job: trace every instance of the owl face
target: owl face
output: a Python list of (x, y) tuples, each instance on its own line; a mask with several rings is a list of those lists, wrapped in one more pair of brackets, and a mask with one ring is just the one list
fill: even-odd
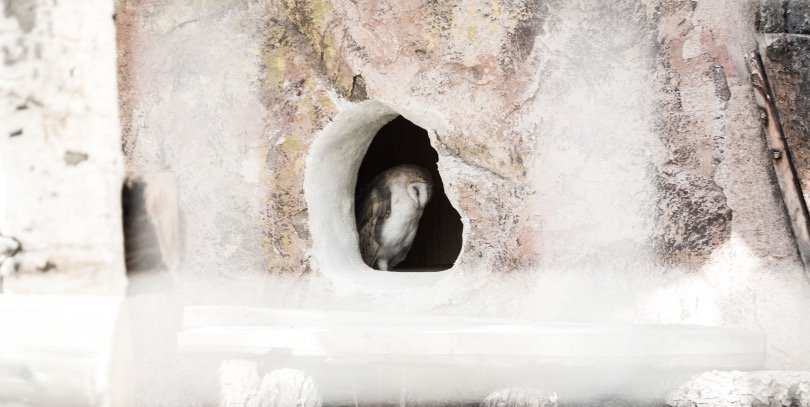
[(419, 181), (410, 183), (407, 187), (408, 194), (413, 201), (415, 205), (418, 209), (424, 209), (424, 208), (430, 199), (430, 191), (429, 187), (427, 183), (422, 181)]

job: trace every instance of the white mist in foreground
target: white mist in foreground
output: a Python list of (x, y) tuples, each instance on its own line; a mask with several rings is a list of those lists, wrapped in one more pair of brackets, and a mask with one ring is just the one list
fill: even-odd
[[(741, 329), (679, 325), (639, 325), (545, 324), (482, 318), (281, 309), (280, 308), (209, 307), (186, 307), (185, 316), (186, 330), (178, 335), (179, 350), (190, 355), (228, 360), (254, 360), (241, 371), (237, 369), (221, 379), (230, 382), (253, 376), (253, 369), (260, 376), (291, 367), (305, 373), (319, 390), (319, 397), (328, 403), (344, 403), (359, 399), (366, 403), (396, 401), (403, 397), (425, 402), (482, 400), (490, 393), (505, 387), (543, 388), (555, 391), (565, 400), (579, 400), (614, 391), (636, 397), (657, 396), (697, 372), (715, 369), (760, 369), (764, 360), (764, 334)], [(642, 392), (631, 389), (640, 383), (644, 384)]]
[[(267, 186), (258, 182), (267, 149), (251, 135), (283, 140), (282, 134), (266, 135), (259, 102), (252, 96), (258, 72), (254, 64), (244, 64), (243, 49), (259, 55), (263, 39), (251, 32), (231, 33), (255, 18), (239, 7), (226, 13), (227, 25), (216, 21), (186, 25), (173, 42), (162, 39), (153, 45), (159, 52), (142, 75), (162, 98), (146, 98), (146, 121), (169, 147), (165, 162), (178, 174), (190, 241), (184, 289), (134, 289), (125, 305), (114, 360), (114, 395), (121, 405), (193, 405), (217, 403), (222, 383), (219, 377), (222, 352), (237, 356), (278, 348), (260, 363), (254, 376), (289, 367), (306, 372), (323, 394), (346, 401), (445, 399), (470, 402), (499, 387), (527, 386), (558, 392), (563, 400), (618, 393), (638, 397), (658, 397), (682, 383), (695, 366), (650, 359), (643, 349), (667, 350), (659, 324), (697, 324), (767, 331), (766, 368), (803, 369), (809, 368), (810, 295), (781, 220), (764, 165), (756, 128), (738, 128), (730, 119), (715, 179), (735, 214), (729, 239), (700, 268), (691, 270), (661, 267), (650, 247), (657, 193), (649, 168), (666, 160), (655, 124), (660, 80), (655, 58), (663, 35), (649, 18), (659, 2), (618, 1), (613, 3), (549, 2), (553, 8), (548, 25), (536, 42), (538, 96), (527, 114), (535, 118), (537, 151), (526, 178), (535, 192), (526, 204), (539, 226), (531, 242), (542, 256), (538, 266), (507, 274), (494, 270), (460, 270), (441, 274), (432, 285), (383, 293), (342, 288), (327, 264), (315, 265), (313, 272), (305, 276), (240, 278), (249, 269), (261, 268), (263, 230), (234, 221), (222, 222), (222, 213), (239, 220), (246, 209), (243, 198), (262, 200)], [(347, 320), (326, 327), (293, 319), (268, 334), (268, 324), (227, 321), (209, 329), (204, 322), (181, 336), (183, 307), (204, 304), (376, 312), (375, 323)], [(750, 7), (741, 1), (701, 1), (689, 24), (701, 21), (719, 43), (729, 45), (732, 58), (750, 49)], [(314, 360), (345, 349), (372, 350), (381, 358), (362, 363)], [(574, 322), (615, 334), (576, 344), (568, 337), (582, 327)], [(728, 105), (746, 103), (750, 89), (737, 77)], [(484, 318), (459, 329), (458, 321), (429, 324), (437, 315)], [(153, 62), (173, 60), (178, 51), (206, 57), (175, 67)], [(758, 367), (733, 355), (715, 367)], [(553, 326), (564, 326), (555, 346), (545, 336)], [(238, 256), (224, 256), (243, 243), (257, 249)], [(145, 158), (163, 157), (155, 145), (145, 143)], [(730, 343), (721, 335), (701, 345), (721, 347)], [(674, 360), (690, 359), (688, 342), (683, 344)], [(709, 114), (697, 108), (683, 114), (700, 118)], [(393, 323), (403, 315), (414, 321), (406, 327)], [(700, 96), (684, 94), (686, 104), (700, 102)], [(632, 352), (611, 359), (611, 349)], [(232, 176), (248, 172), (245, 184)], [(430, 360), (429, 355), (445, 358), (440, 364)], [(559, 363), (537, 357), (555, 355)], [(451, 360), (459, 352), (470, 359)], [(248, 108), (234, 109), (236, 99)], [(335, 233), (335, 239), (353, 238)]]
[(24, 295), (0, 294), (0, 405), (74, 406), (85, 405), (104, 405), (109, 403), (110, 373), (110, 358), (114, 343), (114, 327), (117, 321), (122, 300), (116, 297), (92, 296)]
[[(698, 276), (692, 281), (679, 280), (674, 287), (640, 294), (621, 308), (616, 301), (600, 313), (584, 312), (577, 293), (600, 302), (611, 295), (586, 286), (559, 292), (558, 307), (546, 310), (528, 305), (537, 298), (498, 298), (487, 303), (491, 317), (449, 317), (404, 309), (379, 312), (334, 311), (312, 306), (317, 289), (301, 304), (311, 309), (280, 309), (279, 304), (296, 304), (297, 290), (288, 290), (298, 282), (282, 279), (270, 284), (277, 299), (244, 288), (258, 281), (243, 285), (219, 281), (213, 287), (221, 296), (207, 299), (213, 303), (254, 303), (260, 307), (195, 306), (202, 294), (174, 289), (168, 278), (142, 276), (133, 278), (131, 295), (120, 305), (81, 300), (85, 307), (49, 306), (47, 312), (4, 309), (3, 323), (15, 326), (14, 335), (2, 337), (4, 360), (19, 368), (2, 370), (2, 400), (19, 400), (19, 394), (36, 394), (49, 405), (64, 405), (62, 401), (111, 400), (111, 405), (200, 405), (218, 403), (233, 376), (222, 375), (227, 360), (244, 360), (258, 379), (279, 369), (295, 369), (309, 379), (326, 405), (383, 402), (475, 402), (501, 388), (522, 387), (557, 393), (563, 402), (611, 396), (632, 399), (660, 399), (688, 380), (691, 375), (709, 369), (760, 369), (766, 346), (762, 334), (742, 329), (621, 323), (642, 316), (627, 314), (647, 295), (661, 312), (694, 312), (693, 322), (726, 324), (716, 306), (748, 289), (736, 286), (733, 278), (712, 282)], [(760, 302), (760, 307), (780, 306), (785, 316), (779, 321), (763, 321), (775, 334), (778, 348), (789, 336), (777, 328), (786, 321), (793, 321), (784, 329), (807, 330), (792, 317), (800, 317), (808, 309), (791, 305), (797, 295), (777, 288), (776, 281), (760, 280), (764, 285), (751, 295), (777, 294), (773, 301)], [(88, 365), (71, 345), (88, 343), (87, 353), (97, 355)], [(613, 320), (613, 322), (587, 324), (531, 322), (545, 320)], [(649, 320), (681, 322), (676, 315), (649, 315)], [(47, 357), (27, 358), (45, 344), (50, 350)], [(524, 312), (508, 317), (510, 306), (522, 307)], [(520, 294), (514, 287), (501, 286), (493, 289)], [(93, 315), (106, 314), (105, 325)], [(98, 333), (106, 341), (89, 341)], [(694, 311), (688, 311), (687, 302), (696, 302)], [(114, 326), (113, 348), (109, 346)], [(773, 346), (769, 336), (767, 350)], [(462, 310), (455, 314), (473, 314)]]

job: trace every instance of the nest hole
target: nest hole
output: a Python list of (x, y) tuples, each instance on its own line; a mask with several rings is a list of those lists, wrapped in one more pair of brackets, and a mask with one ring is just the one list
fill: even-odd
[(355, 220), (359, 217), (361, 193), (378, 174), (390, 168), (405, 164), (413, 164), (423, 167), (430, 173), (433, 180), (433, 195), (423, 212), (412, 246), (406, 258), (391, 271), (426, 272), (433, 272), (446, 270), (452, 267), (458, 257), (462, 247), (462, 236), (463, 226), (460, 215), (452, 205), (445, 193), (443, 182), (437, 166), (439, 153), (431, 146), (427, 131), (399, 115), (380, 129), (371, 142), (359, 168), (355, 190)]

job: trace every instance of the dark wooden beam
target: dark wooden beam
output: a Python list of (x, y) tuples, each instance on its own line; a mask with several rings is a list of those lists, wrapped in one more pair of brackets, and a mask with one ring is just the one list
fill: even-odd
[(761, 53), (764, 46), (764, 41), (760, 39), (759, 44), (760, 49), (748, 55), (748, 63), (755, 95), (756, 102), (760, 109), (760, 116), (765, 127), (765, 136), (775, 172), (796, 243), (799, 254), (804, 265), (805, 275), (810, 279), (810, 216), (803, 196), (800, 182), (796, 171), (788, 144), (785, 138), (779, 115), (762, 60)]

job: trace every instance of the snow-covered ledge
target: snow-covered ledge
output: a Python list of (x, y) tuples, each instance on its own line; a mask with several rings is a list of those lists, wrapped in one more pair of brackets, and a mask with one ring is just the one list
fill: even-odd
[[(312, 256), (315, 270), (325, 275), (341, 287), (361, 289), (376, 292), (416, 289), (432, 285), (445, 278), (458, 272), (457, 266), (445, 271), (436, 273), (412, 272), (382, 272), (371, 268), (364, 264), (360, 254), (354, 214), (355, 187), (359, 168), (370, 144), (382, 126), (400, 115), (428, 131), (432, 147), (436, 149), (437, 142), (436, 133), (444, 128), (442, 121), (431, 112), (408, 110), (375, 100), (371, 100), (350, 105), (314, 139), (307, 159), (304, 186), (309, 215), (309, 224), (314, 246)], [(458, 208), (457, 197), (450, 191), (445, 191), (454, 207)], [(465, 241), (469, 223), (462, 213), (464, 227), (463, 240)], [(439, 169), (441, 172), (443, 156), (439, 153)], [(442, 179), (450, 175), (442, 172)]]

